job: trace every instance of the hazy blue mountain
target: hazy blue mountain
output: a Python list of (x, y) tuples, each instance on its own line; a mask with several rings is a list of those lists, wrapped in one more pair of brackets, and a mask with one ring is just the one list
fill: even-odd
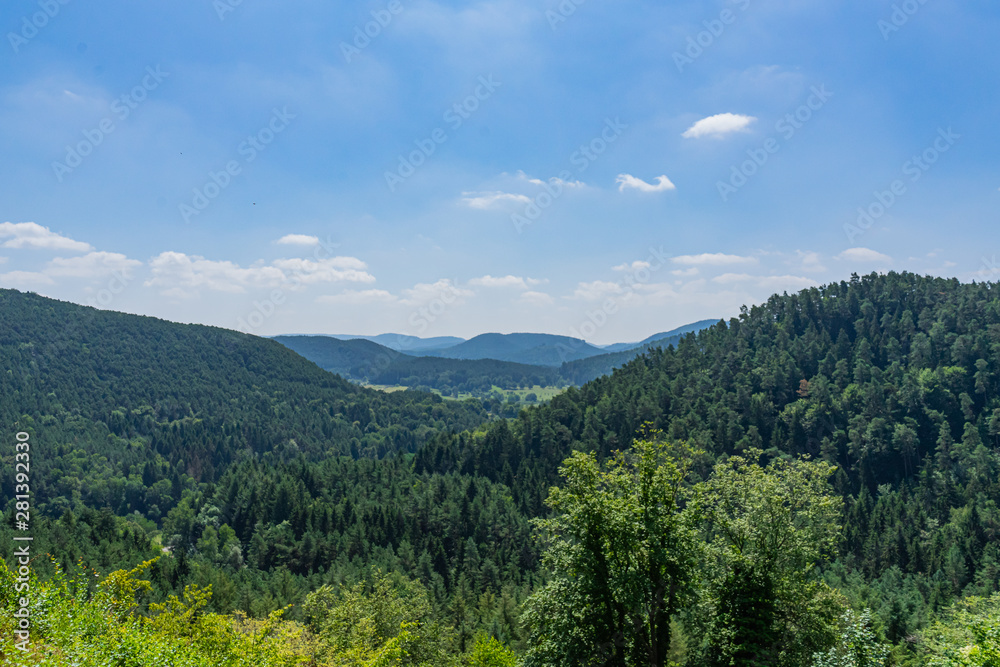
[(602, 354), (605, 351), (582, 340), (560, 335), (528, 333), (500, 334), (489, 333), (480, 335), (457, 345), (430, 353), (428, 355), (459, 359), (492, 359), (533, 365), (558, 366), (565, 362)]
[(367, 380), (387, 367), (398, 358), (408, 356), (395, 350), (367, 339), (343, 339), (333, 336), (318, 336), (300, 335), (296, 336), (278, 336), (273, 339), (324, 369), (352, 380)]
[[(369, 338), (392, 340), (395, 334), (367, 338), (343, 339), (339, 336), (307, 335), (277, 336), (276, 340), (322, 368), (351, 380), (375, 384), (433, 388), (447, 395), (456, 392), (481, 395), (489, 392), (493, 386), (509, 389), (525, 386), (573, 384), (580, 385), (609, 373), (653, 347), (676, 346), (683, 337), (711, 325), (714, 320), (705, 320), (652, 336), (639, 343), (627, 344), (626, 349), (598, 348), (578, 339), (546, 334), (485, 334), (451, 347), (437, 350), (419, 349), (408, 354), (375, 342)], [(423, 343), (448, 339), (414, 339)]]
[(408, 355), (367, 340), (342, 340), (329, 336), (279, 336), (274, 339), (324, 369), (349, 379), (379, 385), (401, 385), (409, 387), (428, 387), (449, 395), (453, 392), (465, 392), (481, 395), (489, 393), (494, 386), (509, 389), (525, 386), (554, 386), (562, 381), (558, 368), (552, 366), (530, 365), (489, 359), (473, 360)]
[(343, 339), (354, 338), (363, 338), (377, 343), (388, 348), (409, 354), (415, 354), (447, 348), (463, 343), (466, 339), (450, 336), (423, 338), (402, 334), (388, 333), (370, 337), (350, 336), (344, 336)]
[(349, 340), (364, 340), (373, 342), (393, 350), (414, 354), (446, 348), (465, 342), (464, 338), (449, 336), (422, 338), (403, 334), (387, 333), (372, 336), (337, 334), (287, 334), (273, 338), (314, 337), (325, 337), (344, 341)]

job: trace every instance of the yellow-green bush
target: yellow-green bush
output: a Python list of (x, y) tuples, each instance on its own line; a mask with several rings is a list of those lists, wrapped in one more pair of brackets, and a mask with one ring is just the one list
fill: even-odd
[(284, 610), (275, 612), (265, 619), (249, 619), (244, 614), (224, 615), (206, 612), (212, 589), (187, 586), (182, 596), (171, 596), (164, 604), (150, 604), (147, 613), (138, 613), (151, 584), (140, 577), (155, 561), (148, 561), (131, 570), (118, 570), (102, 578), (81, 564), (68, 574), (56, 566), (56, 576), (44, 582), (32, 577), (30, 594), (31, 638), (28, 652), (15, 648), (13, 612), (17, 603), (13, 594), (14, 574), (0, 558), (0, 666), (39, 667), (259, 667), (327, 666), (378, 667), (472, 665), (476, 667), (515, 667), (515, 654), (492, 638), (480, 637), (465, 656), (454, 650), (453, 631), (432, 621), (426, 591), (415, 581), (378, 575), (372, 583), (336, 590), (326, 585), (308, 596), (306, 609), (316, 632), (301, 624), (283, 619)]
[(937, 667), (995, 667), (1000, 664), (1000, 593), (987, 599), (972, 597), (961, 601), (944, 614), (944, 620), (939, 620), (925, 633), (924, 644), (928, 659), (927, 664)]
[[(59, 570), (53, 579), (43, 583), (33, 578), (30, 591), (31, 639), (27, 653), (15, 647), (13, 613), (16, 602), (9, 594), (0, 600), (4, 607), (0, 621), (0, 665), (98, 667), (284, 667), (308, 664), (315, 652), (311, 636), (302, 625), (282, 620), (282, 612), (275, 612), (267, 620), (253, 621), (239, 615), (227, 616), (203, 612), (211, 594), (210, 590), (188, 586), (182, 600), (173, 595), (165, 604), (151, 605), (149, 615), (137, 615), (138, 598), (149, 589), (149, 582), (138, 578), (153, 562), (149, 561), (130, 571), (121, 570), (111, 573), (95, 587), (92, 582), (96, 577), (80, 565), (70, 576)], [(0, 580), (6, 591), (14, 576), (0, 558)]]

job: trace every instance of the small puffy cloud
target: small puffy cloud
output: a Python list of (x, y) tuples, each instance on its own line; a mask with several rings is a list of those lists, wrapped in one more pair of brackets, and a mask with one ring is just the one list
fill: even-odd
[(757, 264), (758, 260), (753, 257), (749, 257), (719, 253), (705, 253), (697, 255), (683, 255), (672, 258), (674, 263), (686, 266), (713, 266), (744, 265)]
[(465, 298), (475, 296), (473, 291), (455, 284), (449, 279), (441, 279), (433, 283), (420, 283), (411, 288), (402, 291), (405, 298), (401, 302), (406, 305), (424, 305), (436, 301), (440, 301), (447, 305), (461, 303)]
[(651, 268), (651, 264), (647, 261), (636, 260), (630, 263), (625, 263), (612, 267), (612, 270), (623, 272), (635, 272), (643, 269), (647, 269)]
[(574, 292), (574, 298), (589, 301), (594, 301), (602, 299), (610, 295), (622, 292), (622, 288), (620, 283), (596, 280), (588, 283), (580, 282)]
[(522, 171), (517, 171), (518, 178), (534, 185), (545, 187), (546, 186), (557, 186), (567, 188), (585, 188), (586, 184), (578, 180), (574, 181), (566, 180), (556, 177), (550, 178), (547, 182), (541, 179), (530, 177)]
[(277, 240), (275, 243), (281, 245), (289, 245), (312, 246), (319, 245), (320, 241), (318, 237), (309, 235), (297, 234), (288, 234)]
[(283, 271), (275, 267), (243, 268), (233, 262), (210, 260), (200, 256), (170, 251), (166, 251), (149, 261), (152, 276), (144, 285), (165, 288), (174, 298), (183, 294), (194, 296), (189, 290), (205, 288), (215, 291), (234, 293), (244, 292), (247, 286), (265, 287), (279, 285), (284, 279)]
[(859, 263), (892, 263), (891, 257), (867, 248), (857, 247), (848, 249), (840, 253), (836, 258), (840, 260)]
[(342, 305), (356, 305), (383, 304), (394, 303), (398, 301), (397, 297), (385, 290), (371, 289), (369, 290), (346, 290), (339, 294), (333, 295), (324, 295), (317, 298), (316, 301), (321, 304)]
[(693, 266), (686, 269), (680, 269), (672, 270), (671, 273), (672, 275), (680, 277), (691, 277), (695, 276), (699, 274), (699, 269)]
[(619, 174), (616, 179), (616, 183), (620, 192), (630, 189), (634, 189), (644, 193), (654, 193), (675, 190), (676, 186), (671, 182), (667, 176), (663, 175), (656, 177), (656, 184), (651, 184), (629, 174)]
[(756, 278), (750, 274), (742, 273), (725, 273), (715, 277), (711, 281), (718, 284), (733, 284), (748, 283)]
[(375, 277), (367, 272), (367, 264), (355, 257), (334, 257), (320, 260), (313, 260), (297, 258), (276, 260), (271, 264), (285, 273), (288, 280), (305, 284), (340, 281), (370, 283), (375, 281)]
[(801, 270), (811, 272), (822, 272), (827, 269), (823, 264), (820, 256), (817, 252), (797, 250), (796, 254), (800, 264)]
[(468, 285), (486, 287), (497, 287), (501, 288), (508, 287), (514, 287), (527, 290), (530, 285), (536, 285), (541, 283), (542, 281), (535, 279), (509, 275), (502, 277), (495, 277), (487, 275), (480, 278), (475, 278), (469, 281)]
[(44, 271), (46, 275), (53, 277), (67, 277), (87, 279), (107, 276), (117, 272), (127, 275), (131, 270), (142, 265), (141, 261), (129, 259), (123, 254), (107, 252), (92, 252), (86, 255), (72, 258), (56, 258), (50, 261)]
[(502, 206), (509, 203), (526, 204), (531, 203), (531, 198), (525, 195), (497, 191), (497, 192), (476, 193), (470, 192), (463, 193), (463, 197), (461, 201), (468, 206), (475, 209), (486, 210)]
[(819, 284), (810, 278), (792, 275), (762, 276), (740, 273), (726, 273), (711, 279), (713, 283), (724, 285), (739, 285), (764, 289), (770, 292), (789, 291), (796, 291), (810, 287), (814, 287)]
[(0, 239), (7, 239), (2, 243), (2, 247), (16, 249), (30, 248), (35, 249), (58, 250), (78, 252), (90, 252), (94, 248), (89, 244), (77, 241), (53, 232), (48, 228), (33, 222), (17, 223), (5, 222), (0, 224)]
[(245, 268), (229, 261), (215, 261), (199, 256), (176, 252), (164, 252), (150, 260), (151, 279), (146, 282), (146, 286), (162, 287), (175, 297), (181, 294), (193, 296), (192, 290), (203, 288), (215, 291), (234, 293), (244, 292), (248, 288), (294, 287), (306, 284), (333, 282), (374, 282), (376, 278), (367, 272), (365, 263), (353, 257), (337, 257), (320, 260), (298, 259), (280, 259), (268, 264), (259, 264)]
[(751, 116), (729, 113), (722, 113), (699, 120), (695, 123), (681, 135), (685, 138), (699, 138), (707, 136), (716, 138), (720, 138), (734, 132), (746, 131), (749, 125), (757, 119)]
[(519, 296), (519, 301), (531, 306), (545, 306), (554, 304), (554, 299), (548, 294), (536, 291), (526, 291)]

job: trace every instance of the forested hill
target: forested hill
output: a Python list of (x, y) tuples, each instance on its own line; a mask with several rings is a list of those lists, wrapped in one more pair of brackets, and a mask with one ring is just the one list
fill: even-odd
[[(558, 467), (574, 449), (606, 455), (630, 447), (644, 423), (662, 430), (666, 439), (689, 441), (702, 450), (691, 481), (708, 478), (714, 463), (733, 453), (760, 447), (768, 460), (808, 455), (838, 465), (833, 487), (845, 499), (837, 556), (821, 573), (857, 609), (872, 608), (878, 634), (897, 646), (898, 664), (919, 665), (919, 634), (957, 596), (991, 594), (1000, 586), (1000, 286), (893, 273), (866, 276), (771, 299), (668, 347), (653, 349), (611, 373), (508, 420), (484, 423), (479, 409), (414, 392), (387, 395), (359, 390), (303, 360), (277, 343), (230, 332), (94, 311), (15, 292), (0, 292), (0, 352), (7, 363), (0, 385), (2, 416), (31, 432), (33, 441), (32, 482), (41, 504), (34, 545), (67, 567), (83, 556), (85, 564), (129, 567), (171, 548), (150, 570), (153, 600), (182, 592), (186, 584), (212, 585), (212, 609), (224, 612), (241, 609), (259, 617), (291, 603), (290, 617), (303, 619), (302, 601), (323, 585), (372, 580), (378, 570), (405, 574), (427, 593), (424, 620), (450, 627), (462, 652), (484, 631), (519, 650), (528, 648), (519, 606), (546, 578), (528, 519), (549, 514), (543, 500), (559, 481)], [(0, 528), (0, 555), (10, 556), (12, 503)]]
[(655, 349), (608, 376), (562, 394), (543, 407), (524, 411), (511, 427), (497, 423), (480, 443), (448, 437), (419, 450), (417, 470), (462, 470), (509, 484), (526, 514), (538, 514), (561, 461), (574, 449), (607, 453), (628, 446), (643, 423), (650, 423), (671, 438), (689, 440), (714, 458), (758, 446), (774, 456), (809, 454), (840, 466), (834, 484), (848, 501), (841, 564), (844, 572), (886, 582), (883, 614), (894, 615), (894, 642), (920, 622), (922, 611), (958, 594), (988, 593), (1000, 586), (1000, 395), (1000, 287), (995, 284), (963, 284), (955, 280), (894, 273), (862, 277), (768, 300), (733, 319), (681, 340), (676, 349)]
[[(97, 310), (10, 290), (0, 290), (0, 356), (4, 360), (0, 381), (0, 418), (9, 427), (45, 429), (48, 441), (76, 442), (86, 456), (105, 457), (113, 469), (100, 472), (127, 477), (132, 467), (150, 468), (149, 479), (189, 475), (194, 481), (211, 482), (239, 452), (291, 451), (317, 458), (333, 454), (377, 456), (413, 450), (434, 431), (473, 428), (485, 418), (477, 404), (446, 402), (428, 393), (404, 392), (390, 395), (359, 388), (323, 370), (274, 341), (212, 327), (176, 324), (152, 318)], [(71, 497), (58, 476), (38, 475), (39, 489)], [(38, 458), (38, 465), (55, 465), (55, 453)], [(85, 496), (108, 484), (106, 479), (82, 490)], [(119, 504), (102, 497), (94, 503), (118, 509)], [(158, 503), (163, 513), (180, 497)], [(145, 502), (132, 508), (146, 513)]]

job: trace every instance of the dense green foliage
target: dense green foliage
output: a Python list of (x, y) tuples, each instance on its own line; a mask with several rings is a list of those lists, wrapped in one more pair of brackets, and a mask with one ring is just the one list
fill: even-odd
[(559, 462), (574, 449), (604, 456), (627, 445), (644, 422), (650, 422), (673, 439), (685, 439), (714, 456), (760, 447), (773, 457), (808, 453), (839, 467), (833, 484), (846, 503), (838, 558), (827, 571), (828, 583), (843, 590), (855, 606), (871, 606), (879, 629), (895, 646), (900, 661), (915, 653), (915, 638), (935, 611), (959, 595), (992, 594), (1000, 578), (1000, 495), (998, 443), (1000, 439), (1000, 287), (900, 274), (860, 278), (772, 299), (729, 321), (682, 340), (676, 349), (653, 350), (607, 377), (568, 391), (539, 409), (523, 411), (517, 423), (476, 446), (453, 437), (436, 439), (417, 453), (418, 471), (463, 469), (510, 485), (525, 514), (541, 514), (546, 487), (554, 482)]
[(934, 667), (993, 667), (1000, 664), (1000, 593), (988, 599), (966, 598), (944, 612), (941, 620), (936, 621), (926, 634), (924, 653), (928, 664)]
[(601, 470), (593, 455), (578, 453), (566, 461), (560, 472), (567, 479), (563, 488), (554, 488), (546, 502), (557, 514), (538, 523), (548, 543), (543, 563), (553, 576), (528, 602), (525, 615), (529, 631), (528, 666), (637, 665), (663, 666), (671, 655), (672, 620), (693, 594), (697, 561), (700, 555), (693, 512), (684, 510), (690, 451), (671, 458), (662, 445), (640, 439), (629, 452), (617, 454), (607, 471)]
[(805, 664), (812, 654), (833, 642), (835, 634), (833, 623), (839, 610), (837, 596), (817, 577), (817, 569), (835, 549), (840, 529), (841, 498), (834, 496), (827, 483), (834, 470), (827, 462), (777, 458), (762, 467), (760, 450), (750, 449), (745, 456), (736, 456), (716, 465), (711, 477), (698, 487), (699, 507), (705, 514), (704, 540), (707, 544), (706, 585), (702, 607), (695, 611), (701, 643), (697, 650), (705, 664), (715, 666), (735, 664), (757, 667), (793, 667)]
[[(992, 607), (946, 612), (962, 596), (990, 597), (1000, 588), (1000, 287), (904, 274), (874, 275), (779, 297), (668, 347), (650, 350), (616, 371), (507, 420), (486, 423), (481, 404), (450, 402), (419, 391), (384, 394), (360, 389), (314, 366), (277, 343), (221, 330), (101, 312), (8, 291), (0, 292), (1, 416), (8, 432), (27, 430), (38, 447), (33, 466), (35, 543), (69, 570), (78, 558), (103, 573), (162, 556), (149, 570), (149, 603), (164, 603), (189, 585), (213, 586), (206, 609), (221, 613), (242, 610), (259, 619), (290, 604), (288, 622), (306, 621), (301, 605), (311, 591), (376, 581), (376, 570), (402, 575), (424, 589), (431, 620), (453, 632), (456, 656), (487, 634), (525, 654), (531, 635), (518, 619), (524, 600), (559, 574), (540, 568), (540, 545), (530, 540), (532, 517), (553, 517), (545, 501), (564, 461), (578, 450), (602, 467), (630, 445), (644, 423), (705, 453), (690, 462), (691, 485), (711, 479), (716, 464), (762, 450), (762, 467), (805, 454), (836, 468), (831, 485), (844, 507), (835, 520), (843, 529), (819, 575), (857, 611), (870, 607), (874, 641), (890, 643), (894, 664), (991, 664), (960, 651), (973, 645), (989, 656)], [(716, 555), (715, 576), (743, 581), (746, 596), (769, 591), (767, 578)], [(0, 527), (0, 555), (10, 556), (10, 506)], [(738, 615), (746, 602), (720, 599), (704, 607)], [(696, 656), (701, 636), (680, 639)], [(52, 576), (52, 565), (34, 563), (42, 577)], [(6, 498), (13, 497), (9, 475), (1, 486)], [(845, 634), (824, 626), (813, 636)]]

